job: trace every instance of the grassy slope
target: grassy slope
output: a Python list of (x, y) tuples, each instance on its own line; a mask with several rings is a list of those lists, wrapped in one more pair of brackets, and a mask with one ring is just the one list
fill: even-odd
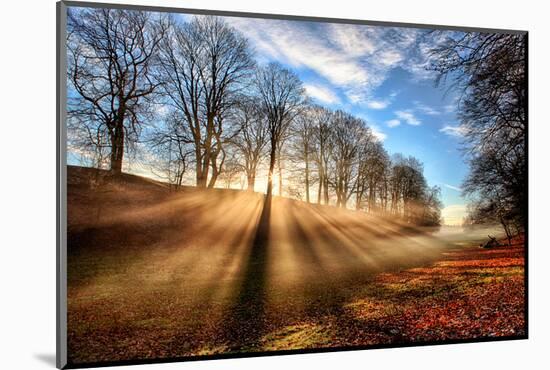
[[(481, 287), (493, 277), (516, 282), (515, 299), (521, 298), (517, 281), (524, 271), (519, 259), (510, 271), (500, 275), (501, 270), (489, 270), (478, 279), (475, 272), (446, 265), (449, 241), (431, 235), (415, 233), (400, 223), (384, 218), (274, 197), (270, 213), (268, 233), (262, 233), (263, 242), (259, 243), (257, 226), (262, 213), (263, 195), (229, 190), (200, 190), (188, 188), (172, 194), (164, 184), (129, 175), (116, 182), (109, 181), (93, 188), (89, 185), (97, 178), (92, 170), (70, 167), (68, 192), (69, 306), (69, 358), (74, 363), (230, 352), (382, 343), (491, 335), (521, 334), (522, 324), (517, 319), (512, 326), (482, 327), (476, 331), (461, 331), (439, 319), (431, 320), (432, 324), (417, 323), (431, 312), (438, 319), (443, 314), (429, 308), (458, 300), (473, 287)], [(444, 309), (450, 321), (459, 314), (464, 306)], [(455, 253), (478, 253), (478, 249), (461, 249)], [(508, 310), (522, 317), (519, 305)], [(417, 312), (414, 318), (406, 312)]]

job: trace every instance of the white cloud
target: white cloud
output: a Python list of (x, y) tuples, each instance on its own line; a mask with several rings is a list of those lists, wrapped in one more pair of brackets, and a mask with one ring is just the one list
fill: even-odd
[(423, 113), (429, 115), (437, 115), (442, 114), (437, 110), (418, 101), (414, 101), (414, 104), (417, 109)]
[(326, 103), (331, 104), (339, 103), (341, 101), (338, 97), (333, 91), (326, 87), (321, 85), (315, 84), (305, 84), (304, 87), (308, 95), (314, 98)]
[[(354, 53), (345, 52), (350, 49), (349, 45), (338, 48), (328, 42), (326, 36), (329, 31), (324, 24), (313, 25), (309, 22), (304, 22), (243, 18), (228, 18), (229, 22), (246, 36), (260, 53), (266, 54), (272, 58), (297, 68), (305, 67), (313, 70), (332, 83), (338, 86), (344, 86), (355, 83), (365, 84), (370, 81), (367, 71), (361, 64)], [(338, 40), (333, 41), (338, 45)]]
[(467, 214), (467, 206), (463, 204), (454, 204), (445, 207), (442, 209), (441, 214), (444, 220), (444, 224), (449, 225), (461, 225), (463, 221)]
[(389, 106), (391, 102), (388, 100), (369, 100), (366, 104), (369, 108), (379, 110), (384, 109), (388, 106)]
[(443, 108), (446, 113), (452, 113), (456, 111), (456, 103), (452, 103), (445, 105), (444, 108)]
[(373, 124), (369, 124), (368, 126), (369, 126), (372, 132), (372, 133), (378, 141), (383, 141), (387, 138), (387, 134), (384, 133), (377, 125)]
[(417, 126), (421, 124), (422, 122), (416, 117), (412, 111), (413, 110), (403, 110), (401, 111), (396, 111), (395, 114), (398, 118), (410, 125)]
[(432, 57), (431, 52), (434, 47), (445, 42), (449, 34), (441, 32), (443, 33), (425, 33), (415, 39), (415, 48), (411, 49), (404, 64), (403, 68), (412, 74), (413, 80), (420, 81), (434, 78), (438, 73), (431, 68), (431, 59)]
[(400, 62), (403, 58), (402, 54), (395, 50), (389, 50), (381, 53), (379, 56), (381, 63), (386, 66), (393, 66)]
[(379, 99), (373, 98), (369, 99), (366, 103), (366, 106), (371, 109), (380, 110), (387, 108), (394, 100), (399, 93), (400, 92), (394, 91), (392, 91), (388, 96), (387, 98), (383, 99)]
[(459, 187), (444, 183), (443, 186), (452, 190), (459, 191), (457, 192), (462, 192), (462, 189)]
[(386, 121), (386, 125), (391, 128), (398, 126), (401, 124), (400, 120), (396, 119), (393, 119)]
[(454, 137), (463, 137), (467, 132), (467, 131), (466, 127), (459, 125), (455, 126), (449, 125), (443, 126), (439, 131), (447, 135)]
[(355, 25), (333, 24), (328, 25), (330, 33), (334, 41), (347, 53), (351, 55), (361, 56), (361, 55), (373, 53), (376, 49), (376, 47), (372, 41), (365, 36), (364, 27)]

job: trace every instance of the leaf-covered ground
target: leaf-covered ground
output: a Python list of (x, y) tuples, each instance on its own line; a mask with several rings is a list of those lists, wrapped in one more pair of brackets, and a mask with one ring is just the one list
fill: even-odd
[(410, 269), (396, 273), (382, 273), (367, 287), (365, 297), (355, 300), (346, 307), (371, 330), (357, 330), (358, 338), (351, 343), (359, 344), (482, 338), (486, 337), (523, 336), (525, 332), (524, 309), (525, 305), (524, 266), (524, 246), (517, 240), (515, 246), (487, 250), (476, 247), (467, 248), (446, 252), (441, 260), (430, 266)]
[(93, 188), (84, 169), (70, 168), (68, 194), (68, 360), (73, 364), (256, 351), (288, 350), (524, 335), (524, 250), (521, 240), (515, 240), (515, 246), (483, 249), (477, 246), (487, 233), (473, 234), (455, 230), (446, 234), (410, 229), (397, 221), (328, 207), (321, 207), (283, 199), (274, 199), (268, 214), (261, 195), (230, 191), (197, 191), (191, 188), (174, 194), (157, 183), (129, 176), (115, 184)]

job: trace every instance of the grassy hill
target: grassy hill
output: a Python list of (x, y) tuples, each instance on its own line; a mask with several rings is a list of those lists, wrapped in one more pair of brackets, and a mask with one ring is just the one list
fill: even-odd
[[(135, 175), (125, 174), (115, 179), (109, 176), (109, 172), (85, 167), (68, 166), (68, 230), (71, 250), (76, 251), (83, 247), (92, 248), (103, 247), (99, 244), (108, 244), (109, 248), (127, 247), (143, 248), (152, 243), (163, 242), (156, 247), (165, 247), (184, 236), (186, 246), (200, 242), (195, 239), (200, 236), (207, 239), (215, 234), (217, 238), (226, 241), (233, 233), (243, 235), (251, 232), (256, 227), (262, 210), (264, 198), (262, 194), (229, 189), (200, 189), (190, 186), (184, 186), (177, 191), (171, 191), (167, 184)], [(363, 242), (366, 237), (387, 237), (420, 231), (396, 220), (358, 212), (283, 198), (274, 197), (272, 205), (272, 227), (275, 235), (279, 228), (287, 229), (289, 221), (294, 221), (293, 237), (308, 238), (320, 233), (324, 237), (347, 239), (360, 238)]]

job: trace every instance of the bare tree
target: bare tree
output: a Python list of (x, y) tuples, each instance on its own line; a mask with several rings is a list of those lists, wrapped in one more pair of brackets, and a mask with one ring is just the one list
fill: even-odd
[(166, 24), (161, 16), (156, 16), (148, 12), (101, 8), (103, 9), (70, 9), (68, 14), (67, 37), (69, 93), (69, 120), (77, 120), (80, 127), (80, 133), (85, 135), (84, 139), (100, 150), (106, 149), (110, 150), (110, 169), (115, 174), (121, 174), (125, 148), (138, 140), (143, 122), (149, 110), (147, 98), (157, 90), (159, 83), (153, 80), (150, 73), (155, 59), (159, 44), (166, 31)]
[(171, 105), (182, 112), (193, 138), (194, 151), (196, 167), (196, 183), (198, 187), (213, 187), (223, 166), (224, 156), (223, 145), (234, 135), (235, 131), (228, 132), (228, 126), (224, 124), (230, 109), (235, 103), (235, 98), (243, 88), (254, 65), (252, 53), (247, 40), (220, 18), (211, 16), (196, 16), (188, 23), (180, 23), (173, 18), (169, 34), (161, 45), (160, 77), (164, 83), (164, 91)]
[(417, 159), (411, 156), (405, 157), (400, 154), (395, 154), (392, 161), (391, 181), (391, 213), (402, 216), (407, 222), (418, 224), (425, 224), (428, 213), (433, 216), (441, 207), (439, 200), (439, 191), (434, 191), (438, 188), (429, 188), (423, 173), (423, 164)]
[(330, 157), (332, 152), (331, 127), (333, 113), (325, 108), (317, 106), (310, 110), (310, 114), (314, 120), (315, 126), (313, 132), (313, 144), (314, 146), (313, 159), (316, 163), (318, 179), (318, 184), (317, 203), (320, 204), (322, 199), (325, 204), (329, 204), (329, 194), (328, 169)]
[(272, 196), (273, 182), (273, 173), (277, 156), (277, 149), (287, 130), (291, 122), (300, 111), (305, 102), (304, 92), (301, 81), (294, 73), (287, 69), (276, 63), (271, 63), (258, 69), (256, 75), (256, 88), (262, 108), (265, 112), (268, 125), (269, 147), (269, 163), (267, 193), (268, 198)]
[(378, 208), (376, 202), (378, 196), (382, 197), (386, 195), (377, 194), (386, 191), (385, 187), (385, 178), (389, 164), (389, 158), (387, 153), (383, 147), (382, 143), (377, 140), (371, 132), (366, 138), (365, 142), (360, 152), (359, 157), (356, 191), (356, 209), (362, 209), (365, 195), (367, 196), (367, 208), (370, 213)]
[(361, 150), (372, 135), (370, 130), (364, 121), (349, 114), (342, 111), (336, 111), (333, 116), (332, 131), (331, 139), (332, 143), (332, 168), (330, 168), (331, 175), (327, 177), (336, 194), (336, 206), (345, 208), (348, 201), (355, 192), (357, 184), (358, 164)]
[(291, 143), (293, 151), (292, 159), (296, 162), (303, 164), (304, 182), (306, 203), (310, 203), (310, 188), (311, 178), (310, 161), (311, 163), (314, 155), (314, 133), (316, 129), (316, 117), (314, 107), (309, 106), (298, 115), (296, 117), (290, 131), (293, 139)]
[(441, 195), (441, 188), (438, 186), (433, 186), (426, 189), (425, 195), (422, 204), (422, 213), (420, 217), (419, 224), (423, 226), (439, 226), (441, 223), (441, 209), (444, 207), (440, 199)]
[(236, 153), (232, 152), (227, 154), (226, 159), (224, 162), (222, 171), (220, 172), (219, 179), (223, 182), (225, 189), (230, 189), (234, 184), (239, 183), (240, 187), (240, 179), (243, 172), (243, 168), (238, 159)]
[(233, 118), (239, 128), (239, 132), (232, 141), (233, 144), (242, 157), (242, 167), (246, 175), (247, 181), (247, 191), (254, 191), (257, 171), (259, 165), (266, 146), (268, 142), (268, 124), (264, 113), (261, 108), (256, 105), (252, 99), (243, 97), (243, 100), (236, 106)]
[(186, 119), (177, 111), (173, 111), (168, 116), (166, 120), (159, 125), (152, 127), (148, 140), (148, 146), (155, 158), (152, 162), (152, 172), (157, 176), (165, 179), (177, 189), (182, 185), (183, 178), (190, 164), (193, 152), (192, 147), (193, 140), (186, 124), (182, 122)]
[[(469, 175), (463, 186), (465, 194), (475, 194), (469, 221), (475, 224), (482, 224), (488, 221), (494, 221), (502, 226), (510, 242), (513, 228), (518, 234), (524, 230), (524, 206), (521, 202), (524, 190), (520, 185), (526, 176), (524, 163), (522, 159), (525, 154), (519, 148), (509, 152), (505, 157), (499, 154), (501, 145), (499, 141), (491, 145), (486, 145), (482, 152), (478, 154), (478, 158), (483, 160), (471, 167)], [(493, 216), (489, 218), (489, 211), (494, 212)]]
[[(439, 81), (451, 80), (452, 86), (462, 93), (462, 98), (459, 102), (459, 115), (471, 170), (464, 185), (465, 194), (475, 198), (480, 197), (474, 204), (472, 216), (488, 217), (487, 212), (475, 212), (479, 205), (485, 210), (492, 209), (501, 215), (500, 219), (520, 225), (519, 230), (524, 228), (527, 211), (526, 187), (527, 179), (526, 146), (527, 119), (526, 108), (526, 36), (494, 33), (454, 33), (432, 51), (432, 69), (439, 72)], [(509, 226), (503, 224), (503, 228), (508, 232)]]

